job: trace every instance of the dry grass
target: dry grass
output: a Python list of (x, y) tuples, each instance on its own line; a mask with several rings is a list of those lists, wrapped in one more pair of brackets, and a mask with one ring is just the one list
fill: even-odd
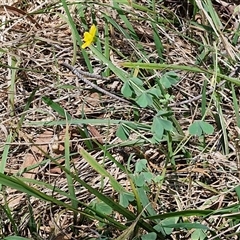
[[(53, 185), (64, 191), (68, 191), (66, 176), (60, 168), (46, 159), (50, 158), (57, 159), (60, 164), (64, 163), (64, 139), (66, 132), (66, 126), (35, 127), (28, 125), (29, 121), (43, 121), (60, 120), (59, 115), (43, 102), (42, 97), (46, 96), (58, 103), (74, 118), (101, 119), (114, 119), (133, 120), (132, 108), (98, 93), (78, 81), (74, 75), (58, 64), (62, 60), (71, 62), (75, 53), (71, 31), (62, 7), (49, 1), (35, 1), (15, 4), (6, 2), (9, 7), (0, 6), (2, 26), (0, 32), (1, 59), (0, 70), (0, 110), (1, 122), (0, 127), (1, 153), (5, 149), (8, 136), (12, 134), (14, 138), (11, 142), (4, 173), (11, 175), (23, 173), (23, 177), (34, 179)], [(173, 212), (191, 209), (220, 209), (239, 202), (234, 190), (239, 184), (237, 127), (230, 86), (227, 84), (217, 91), (222, 98), (221, 104), (222, 112), (226, 126), (228, 141), (227, 150), (222, 148), (223, 133), (215, 123), (216, 117), (219, 113), (215, 105), (210, 106), (210, 113), (207, 118), (215, 127), (215, 133), (205, 139), (206, 144), (202, 149), (197, 138), (192, 138), (188, 141), (179, 141), (172, 145), (181, 149), (175, 156), (176, 170), (169, 164), (165, 166), (167, 147), (164, 142), (161, 146), (147, 144), (136, 146), (114, 148), (110, 151), (116, 159), (123, 164), (127, 163), (129, 157), (132, 153), (134, 161), (143, 158), (148, 160), (149, 171), (160, 175), (165, 168), (166, 172), (165, 179), (158, 197), (156, 208), (159, 213)], [(49, 204), (36, 198), (29, 198), (19, 191), (6, 187), (1, 191), (0, 202), (3, 206), (7, 202), (15, 222), (19, 227), (18, 231), (19, 235), (36, 239), (79, 239), (96, 238), (98, 234), (97, 221), (79, 221), (80, 231), (75, 236), (72, 230), (73, 218), (71, 212)], [(188, 9), (181, 1), (165, 1), (157, 6), (159, 14), (167, 20), (173, 14), (180, 19), (182, 26), (177, 26), (169, 22), (167, 28), (158, 28), (162, 40), (164, 63), (194, 66), (200, 47), (190, 39), (198, 41), (212, 40), (205, 33), (189, 23), (192, 9)], [(102, 143), (121, 143), (115, 135), (116, 127), (107, 126), (70, 126), (70, 134), (72, 170), (93, 187), (99, 189), (103, 188), (103, 193), (115, 199), (115, 194), (108, 181), (102, 183), (102, 177), (95, 172), (78, 153), (79, 148), (86, 147), (87, 139), (95, 139)], [(202, 74), (177, 70), (182, 79), (172, 91), (175, 103), (200, 95), (206, 77)], [(201, 100), (171, 108), (184, 133), (195, 119), (201, 119)], [(149, 22), (131, 19), (142, 44), (149, 55), (149, 61), (156, 62), (162, 61), (156, 51)], [(129, 39), (124, 39), (120, 33), (112, 31), (111, 44), (132, 61), (142, 57), (141, 52), (135, 49), (136, 43)], [(126, 188), (130, 188), (127, 178), (96, 146), (92, 146), (91, 154)], [(228, 225), (220, 215), (207, 220), (200, 220), (219, 235), (229, 228), (228, 234), (238, 231)], [(99, 18), (98, 23), (99, 37), (104, 36), (104, 21), (97, 9), (101, 7), (97, 3), (95, 9), (85, 8), (86, 22), (90, 24), (91, 13)], [(236, 70), (230, 64), (228, 53), (220, 43), (218, 47), (220, 65), (230, 73)], [(12, 226), (4, 213), (0, 222), (0, 237), (13, 234)], [(86, 203), (90, 203), (94, 197), (86, 189), (76, 184), (76, 197)], [(120, 93), (122, 84), (111, 77), (109, 82), (98, 80), (97, 84)], [(72, 4), (69, 8), (80, 34), (84, 31), (77, 13), (77, 5)], [(39, 225), (39, 231), (35, 237), (30, 234), (28, 221), (32, 214)], [(106, 69), (99, 60), (91, 56), (91, 63), (95, 73), (101, 73)], [(174, 231), (171, 239), (190, 239), (191, 231)], [(76, 63), (82, 70), (87, 70), (81, 54), (77, 50)], [(147, 123), (152, 114), (143, 110), (139, 121)], [(200, 65), (207, 68), (212, 65), (212, 52)], [(110, 59), (117, 65), (124, 60), (114, 52)], [(37, 88), (29, 109), (24, 109), (31, 94)], [(152, 200), (156, 199), (157, 186), (152, 186)], [(121, 24), (116, 12), (110, 9), (113, 18)], [(27, 173), (24, 169), (34, 164), (39, 165)], [(43, 187), (39, 190), (51, 196), (51, 191)], [(190, 157), (188, 159), (181, 148), (183, 144)], [(120, 235), (120, 231), (113, 230), (112, 238)], [(226, 11), (220, 4), (216, 4), (216, 10)], [(151, 82), (152, 76), (146, 72), (146, 81)], [(79, 128), (86, 133), (85, 139), (79, 132)], [(20, 117), (25, 115), (23, 123), (19, 125)], [(33, 208), (34, 212), (29, 215), (29, 205)], [(220, 237), (220, 239), (238, 239), (234, 235), (233, 238)], [(226, 25), (233, 29), (233, 21)], [(231, 46), (231, 54), (238, 46)], [(229, 31), (228, 39), (232, 38), (232, 31)], [(236, 86), (236, 93), (239, 94), (239, 90)], [(136, 15), (141, 13), (135, 9)], [(61, 201), (66, 201), (62, 196)], [(35, 13), (29, 15), (24, 13)]]

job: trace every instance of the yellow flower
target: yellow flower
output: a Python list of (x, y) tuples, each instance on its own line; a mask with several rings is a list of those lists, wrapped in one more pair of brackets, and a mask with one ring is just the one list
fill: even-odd
[(91, 45), (94, 40), (97, 29), (95, 25), (93, 24), (91, 27), (89, 32), (85, 32), (84, 35), (84, 39), (82, 40), (86, 43), (82, 44), (81, 48), (85, 49), (87, 47)]

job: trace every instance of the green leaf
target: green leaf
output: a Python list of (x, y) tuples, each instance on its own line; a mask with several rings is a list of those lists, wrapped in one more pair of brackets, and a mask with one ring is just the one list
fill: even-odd
[(129, 202), (131, 202), (134, 200), (134, 196), (133, 193), (127, 192), (121, 192), (120, 195), (120, 204), (124, 207), (126, 208), (127, 206), (128, 208)]
[(153, 180), (155, 183), (159, 183), (163, 181), (164, 179), (165, 178), (161, 175), (158, 175), (154, 177)]
[(151, 129), (152, 132), (157, 139), (161, 140), (163, 136), (164, 130), (163, 125), (162, 127), (161, 119), (157, 117), (154, 117), (153, 122)]
[(147, 164), (147, 160), (145, 159), (141, 159), (139, 160), (138, 160), (135, 166), (135, 173), (137, 173), (142, 172), (145, 168), (146, 170)]
[(144, 176), (145, 182), (150, 183), (153, 179), (153, 174), (150, 172), (142, 172), (141, 174)]
[(100, 212), (106, 215), (110, 215), (112, 212), (113, 211), (111, 207), (105, 203), (103, 202), (97, 202), (95, 205), (95, 209)]
[[(169, 217), (171, 218), (167, 218), (161, 221), (161, 224), (163, 228), (163, 225), (167, 225), (176, 224), (178, 222), (179, 218), (180, 217)], [(164, 230), (167, 235), (170, 235), (172, 232), (174, 228), (172, 228), (164, 227)]]
[(154, 88), (154, 87), (150, 89), (149, 88), (148, 93), (149, 93), (153, 95), (158, 98), (162, 96), (160, 89)]
[(124, 141), (128, 139), (129, 138), (130, 130), (124, 126), (125, 125), (120, 124), (116, 132), (116, 136), (120, 138), (120, 139)]
[(146, 92), (142, 92), (138, 97), (136, 100), (137, 104), (141, 107), (144, 108), (148, 106), (152, 105), (153, 102), (151, 94), (150, 94)]
[(131, 84), (133, 83), (137, 85), (138, 86), (143, 86), (143, 81), (140, 79), (136, 77), (131, 77), (129, 80)]
[(162, 116), (166, 116), (170, 115), (170, 112), (166, 110), (160, 110), (160, 112), (159, 110), (155, 116), (158, 117)]
[(199, 121), (196, 121), (190, 125), (189, 128), (189, 133), (192, 135), (201, 136), (202, 134), (202, 129), (199, 123)]
[(174, 85), (179, 81), (179, 77), (178, 76), (175, 72), (171, 71), (166, 73), (161, 77), (160, 82), (165, 88), (169, 88), (173, 85)]
[[(4, 144), (3, 152), (1, 157), (0, 166), (0, 173), (3, 173), (4, 175), (6, 164), (7, 166), (7, 161), (9, 156), (9, 152), (12, 141), (13, 141), (12, 130), (10, 130), (9, 134), (6, 139), (5, 146)], [(0, 182), (0, 192), (2, 189), (2, 185)]]
[(159, 142), (163, 137), (164, 130), (161, 125), (160, 127), (159, 125), (159, 127), (158, 131), (154, 133), (154, 138)]
[(161, 123), (163, 127), (166, 131), (172, 131), (173, 127), (172, 122), (168, 120), (164, 119), (160, 119), (161, 121)]
[(199, 123), (202, 129), (203, 133), (208, 134), (212, 134), (214, 131), (214, 129), (212, 125), (204, 121), (200, 121)]
[(76, 86), (68, 84), (62, 84), (64, 85), (59, 85), (58, 88), (61, 89), (73, 90), (76, 89)]
[(157, 234), (155, 232), (151, 232), (151, 233), (146, 234), (142, 236), (141, 237), (142, 240), (153, 240), (157, 239)]
[(205, 230), (200, 229), (196, 229), (191, 235), (191, 240), (205, 240), (207, 236), (205, 232), (203, 231)]
[(200, 136), (203, 134), (211, 134), (215, 131), (214, 130), (213, 126), (208, 123), (205, 122), (201, 120), (198, 120), (196, 121), (192, 124), (189, 126), (189, 132), (191, 135), (195, 135)]
[(145, 185), (148, 186), (145, 184), (149, 184), (153, 179), (153, 174), (150, 172), (142, 172), (139, 174), (135, 174), (133, 178), (134, 182), (137, 185), (135, 186), (142, 187)]
[[(141, 188), (137, 188), (138, 194), (139, 196), (143, 207), (146, 208), (146, 209), (149, 214), (149, 216), (153, 216), (157, 214), (157, 213), (153, 207), (150, 201), (149, 200), (149, 196), (147, 196), (147, 194), (144, 188), (142, 186)], [(154, 228), (155, 230), (155, 227)]]
[(137, 187), (141, 187), (144, 186), (145, 182), (145, 180), (144, 175), (140, 174), (136, 174), (134, 177), (134, 182)]
[(238, 202), (240, 202), (240, 186), (239, 185), (235, 187), (235, 191), (237, 195), (238, 199)]
[(152, 132), (157, 139), (157, 140), (161, 140), (163, 136), (164, 130), (168, 131), (172, 131), (173, 127), (172, 122), (168, 121), (170, 120), (160, 118), (160, 117), (155, 116), (153, 120), (153, 123), (151, 129)]
[(122, 89), (121, 88), (121, 93), (122, 93), (124, 97), (128, 98), (131, 97), (133, 92), (131, 87), (128, 82), (124, 82)]

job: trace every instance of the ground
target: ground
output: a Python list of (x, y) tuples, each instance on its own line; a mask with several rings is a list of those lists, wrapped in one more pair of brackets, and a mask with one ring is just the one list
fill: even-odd
[[(0, 117), (1, 155), (0, 174), (0, 200), (1, 204), (0, 235), (3, 239), (8, 236), (20, 236), (33, 239), (118, 239), (136, 239), (149, 232), (157, 221), (144, 219), (145, 227), (130, 228), (137, 218), (163, 214), (161, 219), (170, 220), (167, 224), (187, 224), (183, 227), (168, 227), (154, 239), (238, 239), (238, 227), (237, 213), (239, 194), (239, 115), (238, 111), (239, 91), (238, 20), (237, 1), (230, 3), (222, 1), (115, 1), (90, 2), (59, 1), (5, 1), (0, 6), (1, 15), (0, 44), (1, 53), (0, 72)], [(128, 191), (136, 195), (134, 183), (140, 197), (141, 207), (135, 202), (126, 206), (132, 217), (122, 210), (115, 211), (108, 215), (113, 221), (101, 225), (99, 220), (102, 216), (92, 212), (91, 208), (104, 212), (98, 208), (107, 196), (115, 202), (119, 200), (119, 192), (115, 189), (124, 187), (118, 191)], [(155, 98), (146, 93), (144, 101), (140, 101), (136, 92), (128, 97), (125, 76), (137, 85), (136, 77), (144, 83), (138, 88), (155, 89), (158, 80), (167, 74), (173, 70), (172, 80), (177, 82), (162, 90), (164, 94)], [(82, 70), (105, 78), (91, 77), (92, 82), (130, 102), (122, 102), (102, 93), (80, 81), (75, 74), (60, 64), (66, 62)], [(209, 134), (189, 134), (189, 126), (197, 120), (211, 125), (214, 131)], [(98, 30), (95, 42), (83, 51), (79, 42), (94, 23)], [(160, 135), (152, 130), (153, 119), (160, 119), (169, 124), (164, 130), (163, 138), (154, 142), (153, 138)], [(144, 184), (131, 177), (145, 173)], [(213, 9), (218, 17), (214, 18), (210, 11), (203, 12), (213, 2)], [(146, 192), (147, 203), (143, 204), (141, 189)], [(139, 172), (135, 169), (140, 163), (144, 166)], [(84, 183), (99, 191), (99, 195), (89, 188)], [(100, 58), (95, 49), (102, 50)], [(186, 227), (188, 223), (193, 223), (195, 227)], [(110, 176), (116, 180), (115, 188)], [(127, 235), (125, 225), (131, 230)], [(145, 177), (150, 173), (151, 182)], [(123, 65), (130, 62), (138, 65)], [(163, 217), (170, 212), (176, 214)], [(148, 203), (153, 207), (149, 211)]]

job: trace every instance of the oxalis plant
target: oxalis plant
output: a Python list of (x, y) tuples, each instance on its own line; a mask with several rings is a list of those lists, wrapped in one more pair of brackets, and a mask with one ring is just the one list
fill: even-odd
[[(121, 91), (124, 97), (133, 101), (142, 109), (151, 109), (153, 112), (153, 119), (150, 124), (151, 126), (150, 130), (153, 137), (145, 139), (151, 143), (157, 143), (163, 140), (168, 134), (175, 135), (173, 134), (184, 136), (180, 126), (174, 117), (171, 110), (168, 106), (173, 99), (173, 97), (167, 91), (176, 84), (177, 84), (180, 79), (178, 75), (173, 71), (167, 71), (160, 76), (156, 75), (154, 87), (147, 85), (147, 89), (144, 82), (144, 81), (136, 76), (130, 76), (124, 71), (114, 65), (98, 51), (95, 47), (91, 45), (96, 37), (95, 36), (97, 31), (95, 25), (92, 25), (90, 31), (84, 33), (84, 39), (85, 43), (81, 46), (84, 48), (89, 47), (92, 52), (112, 70), (124, 83)], [(212, 134), (214, 130), (212, 126), (203, 120), (194, 121), (189, 128), (189, 134), (199, 136), (206, 134)], [(127, 140), (132, 129), (139, 129), (140, 125), (132, 123), (121, 123), (117, 131), (117, 136), (123, 140)], [(133, 64), (132, 67), (138, 68), (138, 64)], [(146, 64), (146, 68), (150, 68), (151, 64)], [(123, 64), (123, 66), (131, 66), (131, 64)], [(147, 128), (149, 127), (143, 126), (141, 128)], [(140, 64), (142, 69), (144, 67)]]
[[(92, 214), (93, 209), (109, 217), (116, 209), (126, 217), (126, 213), (118, 210), (121, 206), (125, 209), (131, 205), (136, 207), (137, 213), (134, 219), (127, 217), (130, 221), (129, 225), (117, 239), (138, 239), (139, 229), (144, 229), (149, 233), (141, 234), (141, 239), (166, 239), (171, 234), (179, 219), (179, 215), (175, 215), (167, 214), (163, 217), (156, 217), (158, 214), (149, 199), (152, 184), (157, 185), (160, 192), (160, 189), (165, 177), (164, 173), (159, 176), (155, 175), (148, 170), (146, 159), (141, 159), (135, 164), (135, 168), (133, 172), (130, 168), (126, 170), (123, 166), (119, 164), (109, 152), (105, 150), (105, 154), (123, 171), (127, 174), (131, 187), (131, 191), (127, 191), (102, 167), (92, 156), (82, 149), (80, 153), (97, 172), (103, 177), (109, 178), (111, 185), (115, 191), (119, 193), (120, 198), (119, 201), (120, 205), (113, 207), (107, 200), (100, 197), (91, 203), (85, 213)], [(108, 66), (123, 82), (123, 86), (121, 90), (124, 97), (131, 100), (138, 108), (150, 111), (153, 116), (151, 121), (148, 125), (135, 122), (120, 121), (116, 134), (121, 140), (128, 140), (129, 136), (134, 132), (136, 133), (140, 130), (150, 133), (150, 136), (144, 137), (145, 141), (152, 144), (158, 144), (165, 141), (171, 144), (173, 138), (177, 136), (183, 139), (186, 137), (168, 105), (174, 97), (170, 95), (168, 90), (178, 83), (179, 79), (178, 75), (173, 71), (167, 71), (161, 75), (157, 76), (153, 85), (146, 85), (143, 80), (136, 76), (130, 76), (124, 71), (114, 65), (97, 50), (92, 44), (95, 38), (96, 26), (93, 24), (89, 32), (85, 32), (84, 37), (85, 42), (82, 47), (89, 47), (92, 53)], [(213, 133), (213, 127), (202, 119), (194, 122), (189, 128), (189, 134), (200, 136)], [(203, 225), (196, 223), (193, 227), (197, 228), (196, 233), (205, 236), (204, 231), (206, 231)], [(156, 216), (150, 225), (143, 219)], [(169, 159), (174, 167), (174, 157), (172, 153)], [(99, 227), (104, 229), (106, 223), (100, 221)]]
[[(131, 190), (127, 190), (93, 157), (82, 148), (80, 153), (93, 169), (97, 171), (103, 178), (108, 178), (112, 187), (119, 195), (119, 203), (108, 197), (103, 194), (69, 172), (70, 176), (86, 188), (97, 197), (90, 205), (86, 206), (84, 212), (82, 212), (83, 218), (97, 219), (99, 222), (99, 229), (103, 229), (102, 239), (109, 234), (103, 230), (110, 224), (123, 232), (117, 239), (139, 239), (167, 239), (171, 234), (174, 228), (181, 226), (176, 224), (180, 218), (180, 213), (167, 214), (159, 216), (157, 211), (154, 208), (154, 204), (158, 200), (150, 201), (151, 191), (152, 184), (157, 186), (156, 200), (166, 175), (166, 171), (159, 175), (155, 175), (148, 170), (146, 159), (141, 159), (136, 163), (133, 172), (131, 168), (127, 169), (117, 162), (106, 148), (99, 146), (104, 152), (104, 154), (114, 162), (118, 168), (126, 174), (130, 183)], [(162, 142), (167, 142), (169, 154), (166, 163), (170, 162), (174, 169), (175, 168), (173, 145), (173, 141), (180, 141), (187, 138), (181, 128), (174, 116), (169, 105), (174, 100), (168, 90), (178, 83), (180, 77), (173, 71), (166, 71), (162, 74), (156, 75), (154, 84), (147, 84), (140, 78), (136, 74), (132, 76), (116, 66), (103, 55), (100, 50), (92, 45), (96, 37), (97, 29), (95, 25), (92, 25), (89, 31), (84, 33), (84, 42), (80, 44), (83, 49), (89, 48), (92, 54), (107, 65), (110, 70), (115, 73), (116, 76), (124, 82), (121, 91), (124, 97), (132, 101), (136, 108), (136, 121), (118, 121), (118, 128), (116, 134), (121, 140), (128, 140), (130, 135), (134, 133), (138, 134), (139, 140), (143, 140), (151, 144), (158, 144)], [(189, 128), (190, 134), (199, 136), (212, 133), (214, 128), (203, 120), (199, 120), (194, 122)], [(139, 123), (139, 110), (145, 109), (153, 116), (148, 124)], [(189, 228), (194, 228), (198, 230), (205, 238), (205, 231), (210, 230), (197, 222), (193, 225), (189, 225)], [(124, 225), (117, 222), (112, 216), (116, 212), (127, 219), (128, 224)], [(45, 99), (45, 102), (55, 110), (60, 107)], [(137, 210), (135, 215), (127, 209), (132, 206)], [(74, 124), (74, 122), (70, 115), (67, 115), (69, 121)], [(73, 202), (75, 208), (77, 202), (76, 198)], [(147, 133), (147, 135), (139, 134), (141, 131)], [(129, 166), (131, 161), (131, 156), (129, 159)], [(71, 179), (69, 179), (69, 185), (71, 185)], [(134, 69), (138, 69), (137, 64)], [(188, 223), (184, 223), (185, 228)], [(62, 116), (66, 115), (63, 111)]]

